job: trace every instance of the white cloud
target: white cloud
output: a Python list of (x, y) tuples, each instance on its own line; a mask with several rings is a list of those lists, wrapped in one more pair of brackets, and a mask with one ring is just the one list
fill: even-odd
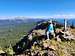
[(23, 19), (30, 18), (64, 18), (62, 19), (67, 18), (65, 19), (75, 18), (75, 14), (61, 14), (63, 15), (59, 14), (54, 14), (56, 15), (44, 16), (0, 16), (0, 19), (15, 19), (19, 18)]
[(57, 14), (59, 15), (54, 15), (51, 17), (56, 18), (66, 18), (70, 19), (71, 18), (75, 18), (75, 15), (73, 14), (69, 14), (65, 15), (63, 14), (64, 15)]

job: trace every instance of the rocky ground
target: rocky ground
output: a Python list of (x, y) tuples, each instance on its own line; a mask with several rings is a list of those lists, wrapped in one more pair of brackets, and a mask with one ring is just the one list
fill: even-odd
[(17, 55), (20, 56), (22, 55), (23, 56), (75, 56), (75, 44), (74, 46), (75, 42), (75, 41), (65, 41), (59, 42), (53, 39), (51, 40), (43, 40), (38, 43), (34, 43), (31, 47), (32, 48), (28, 49), (21, 54)]

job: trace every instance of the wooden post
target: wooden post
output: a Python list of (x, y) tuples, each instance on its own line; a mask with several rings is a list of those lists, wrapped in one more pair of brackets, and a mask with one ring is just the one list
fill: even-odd
[(67, 21), (68, 20), (64, 19), (64, 29), (66, 32), (67, 28)]

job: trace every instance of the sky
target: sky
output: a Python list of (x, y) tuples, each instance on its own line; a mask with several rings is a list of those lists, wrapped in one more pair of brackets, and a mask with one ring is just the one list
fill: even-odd
[(14, 17), (19, 16), (23, 17), (21, 16), (29, 17), (36, 17), (34, 18), (39, 17), (41, 17), (39, 18), (44, 17), (54, 17), (58, 18), (61, 17), (59, 18), (66, 17), (71, 17), (75, 18), (75, 0), (0, 0), (0, 18), (5, 17), (11, 17), (16, 16)]

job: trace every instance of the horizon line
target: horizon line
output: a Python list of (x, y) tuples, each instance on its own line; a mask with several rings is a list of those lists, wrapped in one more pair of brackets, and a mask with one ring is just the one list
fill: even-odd
[(75, 18), (75, 14), (63, 15), (58, 14), (58, 15), (45, 16), (0, 16), (0, 19), (20, 19), (33, 18), (40, 18), (44, 19), (49, 18), (65, 18), (66, 19)]

